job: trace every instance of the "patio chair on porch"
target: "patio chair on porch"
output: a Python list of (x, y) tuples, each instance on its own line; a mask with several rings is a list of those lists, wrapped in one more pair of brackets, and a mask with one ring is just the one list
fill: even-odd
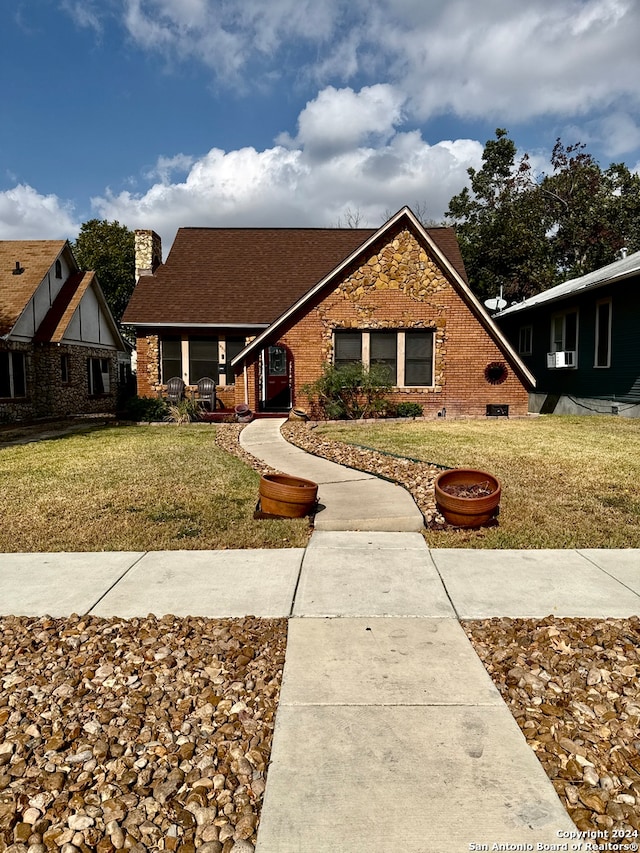
[(216, 383), (209, 377), (203, 377), (197, 382), (195, 394), (196, 403), (202, 408), (214, 412), (218, 401), (216, 394)]
[(178, 403), (182, 400), (185, 394), (185, 384), (182, 378), (178, 377), (172, 377), (166, 381), (166, 398), (168, 402), (173, 404)]

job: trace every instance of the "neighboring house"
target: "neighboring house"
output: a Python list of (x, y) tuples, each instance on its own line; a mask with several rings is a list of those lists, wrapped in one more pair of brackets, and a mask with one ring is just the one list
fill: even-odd
[(80, 271), (68, 241), (26, 240), (22, 241), (0, 241), (0, 420), (13, 420), (115, 410), (119, 362), (127, 359), (127, 350), (94, 273)]
[(529, 392), (534, 380), (469, 288), (454, 231), (448, 228), (425, 229), (406, 207), (379, 229), (239, 228), (181, 228), (165, 263), (160, 265), (161, 249), (158, 236), (152, 231), (136, 232), (137, 284), (122, 321), (137, 328), (138, 394), (156, 396), (172, 376), (181, 376), (189, 387), (205, 374), (219, 380), (219, 396), (227, 408), (246, 402), (253, 411), (287, 411), (291, 408), (311, 408), (302, 387), (318, 378), (327, 362), (342, 364), (353, 361), (387, 364), (394, 381), (393, 400), (417, 402), (427, 417), (498, 414), (525, 415)]
[(533, 412), (572, 414), (611, 413), (634, 417), (640, 416), (640, 347), (638, 343), (638, 325), (640, 321), (640, 251), (586, 275), (563, 283), (504, 310), (495, 319), (537, 379), (536, 393), (531, 395), (530, 406)]

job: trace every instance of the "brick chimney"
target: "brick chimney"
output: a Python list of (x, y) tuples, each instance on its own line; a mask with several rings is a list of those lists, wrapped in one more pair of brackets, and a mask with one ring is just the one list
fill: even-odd
[(135, 277), (137, 281), (140, 276), (153, 274), (162, 261), (162, 245), (160, 236), (155, 232), (151, 230), (135, 230)]

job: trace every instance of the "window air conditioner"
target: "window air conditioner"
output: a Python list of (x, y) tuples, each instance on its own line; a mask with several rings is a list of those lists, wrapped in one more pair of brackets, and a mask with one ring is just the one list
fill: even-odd
[(559, 368), (574, 367), (576, 363), (576, 351), (558, 351), (560, 352), (548, 353), (547, 356), (547, 368)]

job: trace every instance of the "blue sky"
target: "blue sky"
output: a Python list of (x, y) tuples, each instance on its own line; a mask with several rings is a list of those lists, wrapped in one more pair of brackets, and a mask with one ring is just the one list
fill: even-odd
[(545, 170), (555, 139), (584, 142), (603, 167), (619, 161), (640, 169), (640, 3), (633, 0), (353, 0), (101, 0), (5, 0), (0, 16), (3, 36), (0, 70), (4, 93), (0, 140), (0, 239), (75, 238), (81, 223), (94, 216), (160, 232), (167, 249), (180, 225), (337, 225), (356, 213), (362, 225), (375, 226), (406, 203), (439, 220), (450, 198), (466, 184), (468, 166), (479, 167), (484, 143), (498, 127), (506, 127), (519, 148), (531, 153), (537, 171)]

